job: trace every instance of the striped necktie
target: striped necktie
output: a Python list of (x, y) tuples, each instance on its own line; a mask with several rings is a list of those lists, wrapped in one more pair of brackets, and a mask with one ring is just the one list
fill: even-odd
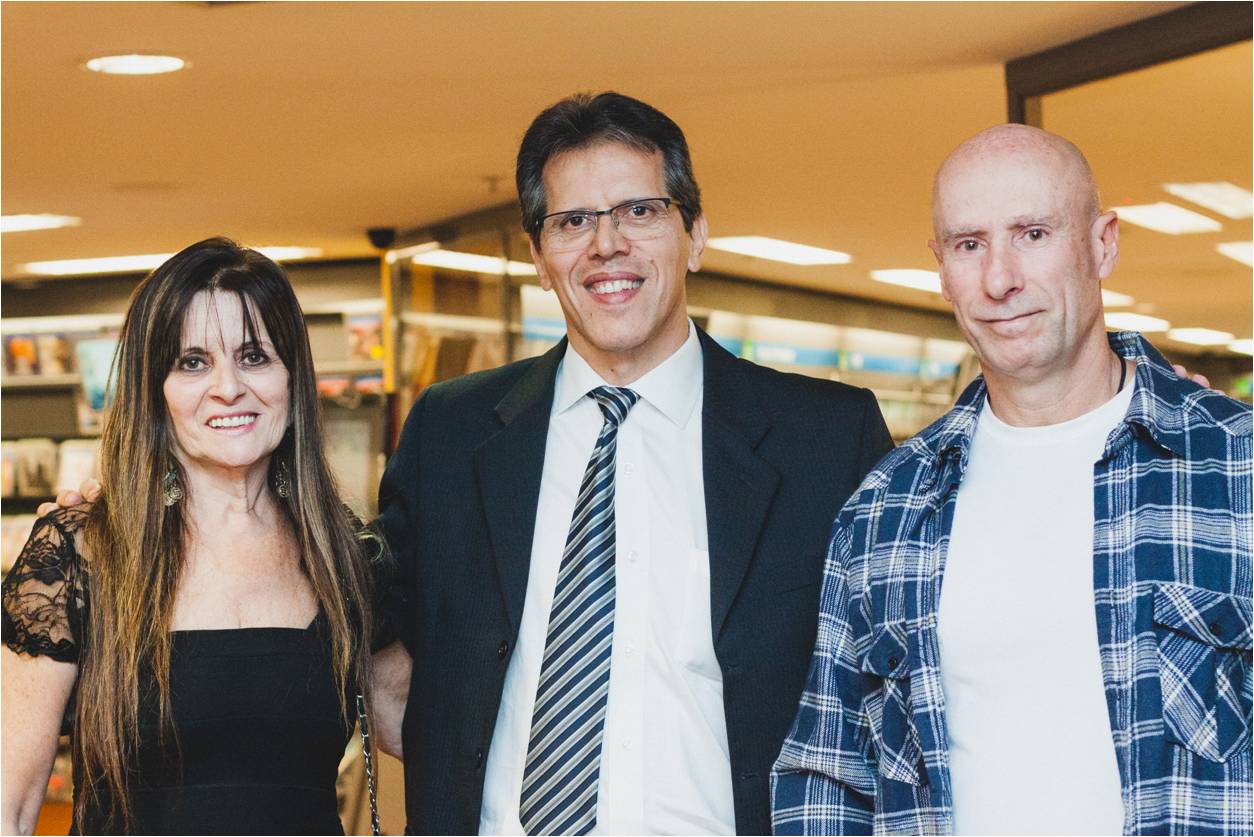
[(587, 834), (595, 825), (600, 759), (608, 692), (615, 603), (615, 458), (618, 427), (639, 397), (632, 389), (600, 387), (590, 392), (604, 415), (604, 422), (581, 483), (557, 579), (538, 686), (520, 800), (520, 821), (528, 835)]

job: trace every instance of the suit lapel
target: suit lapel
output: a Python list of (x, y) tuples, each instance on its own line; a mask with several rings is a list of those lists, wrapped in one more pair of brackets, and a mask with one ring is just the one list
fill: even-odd
[(740, 362), (702, 331), (698, 330), (703, 350), (704, 376), (702, 430), (702, 454), (710, 569), (712, 635), (716, 640), (746, 573), (779, 482), (779, 472), (754, 451), (772, 424)]
[(518, 631), (524, 602), (557, 368), (566, 350), (565, 339), (536, 361), (497, 405), (496, 414), (504, 427), (481, 445), (475, 453), (476, 475), (505, 605), (513, 630)]

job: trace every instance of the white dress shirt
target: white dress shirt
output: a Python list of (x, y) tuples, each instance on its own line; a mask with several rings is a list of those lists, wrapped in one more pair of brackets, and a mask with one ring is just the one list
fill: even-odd
[[(703, 358), (692, 323), (685, 343), (665, 361), (628, 387), (641, 396), (618, 430), (616, 472), (616, 602), (609, 688), (598, 786), (596, 834), (733, 834), (735, 820), (720, 668), (713, 649), (710, 609), (710, 581), (701, 448), (702, 432)], [(534, 705), (555, 584), (581, 479), (605, 418), (588, 392), (607, 383), (570, 347), (557, 373), (525, 600), (518, 639), (506, 673), (503, 695), (487, 762), (479, 830), (480, 834), (522, 834), (519, 804)]]

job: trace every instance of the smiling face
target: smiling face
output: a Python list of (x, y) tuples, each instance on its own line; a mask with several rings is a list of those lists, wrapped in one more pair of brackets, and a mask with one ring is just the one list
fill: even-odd
[[(688, 234), (678, 211), (671, 207), (666, 234), (646, 240), (629, 241), (620, 234), (608, 216), (601, 217), (595, 234), (580, 249), (558, 252), (532, 246), (532, 255), (543, 288), (555, 291), (564, 313), (570, 344), (608, 382), (626, 385), (659, 364), (682, 345), (688, 334), (685, 285), (687, 271), (698, 270), (706, 236), (706, 221), (699, 215)], [(662, 157), (608, 142), (564, 153), (547, 162), (543, 175), (549, 213), (583, 209), (607, 209), (635, 199), (669, 197), (665, 190)]]
[(232, 292), (198, 293), (185, 311), (179, 355), (163, 386), (168, 415), (176, 438), (176, 454), (185, 469), (234, 470), (265, 466), (287, 430), (289, 409), (289, 372), (278, 356), (258, 312), (249, 310), (257, 332), (250, 339), (239, 297)]
[(986, 377), (1000, 377), (1036, 383), (1075, 367), (1080, 352), (1107, 352), (1099, 282), (1110, 274), (1117, 258), (1117, 227), (1113, 213), (1096, 215), (1094, 190), (1086, 167), (1063, 148), (1021, 126), (1002, 126), (1007, 129), (981, 145), (974, 140), (951, 155), (937, 178), (933, 209), (936, 240), (928, 242), (939, 264), (944, 296), (953, 306), (958, 324), (980, 360)]

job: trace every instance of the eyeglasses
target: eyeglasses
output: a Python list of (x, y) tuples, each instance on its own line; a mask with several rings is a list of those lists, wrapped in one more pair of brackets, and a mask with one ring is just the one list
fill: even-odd
[(544, 245), (555, 250), (575, 249), (585, 246), (597, 229), (601, 216), (609, 216), (619, 234), (631, 241), (645, 240), (659, 237), (667, 232), (670, 207), (683, 206), (668, 197), (631, 200), (604, 210), (574, 210), (549, 214), (540, 219), (540, 238)]

